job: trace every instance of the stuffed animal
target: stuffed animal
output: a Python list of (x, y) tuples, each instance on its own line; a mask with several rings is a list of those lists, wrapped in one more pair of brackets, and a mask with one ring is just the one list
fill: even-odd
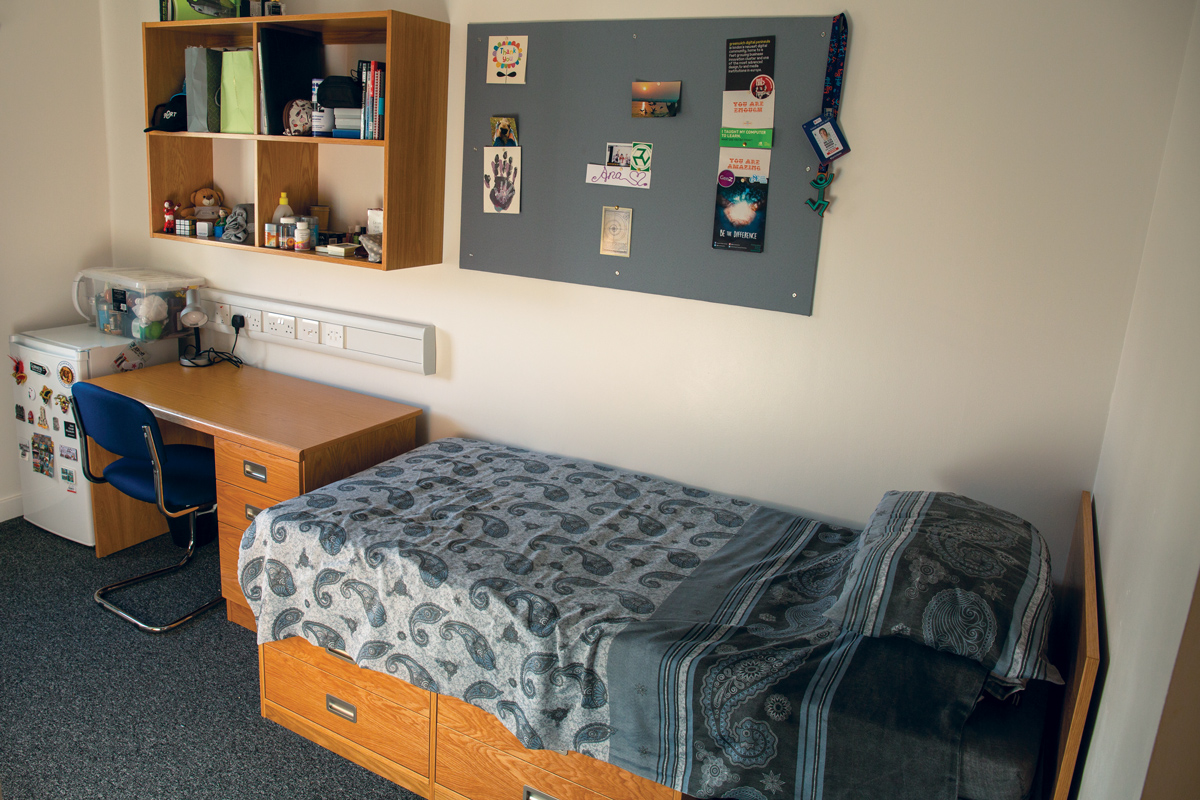
[(223, 197), (220, 191), (214, 188), (205, 187), (198, 190), (191, 195), (193, 207), (184, 209), (180, 214), (183, 219), (204, 220), (216, 220), (220, 218), (222, 209), (227, 215), (230, 209), (222, 205)]

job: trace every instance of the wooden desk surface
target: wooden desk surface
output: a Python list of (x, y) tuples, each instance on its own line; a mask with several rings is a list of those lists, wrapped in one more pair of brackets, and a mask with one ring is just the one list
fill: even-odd
[(346, 437), (421, 415), (418, 408), (247, 366), (239, 369), (225, 362), (206, 368), (186, 368), (175, 362), (140, 370), (94, 378), (88, 382), (139, 400), (154, 411), (155, 415), (189, 428), (254, 447), (295, 461), (309, 448), (336, 442)]

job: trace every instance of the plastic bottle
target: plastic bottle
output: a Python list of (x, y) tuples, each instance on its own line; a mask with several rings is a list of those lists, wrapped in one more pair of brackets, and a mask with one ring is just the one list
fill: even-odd
[(276, 224), (280, 224), (283, 217), (288, 216), (293, 216), (293, 211), (288, 202), (287, 192), (281, 192), (279, 204), (275, 210), (272, 221)]
[(295, 251), (307, 251), (312, 249), (311, 229), (308, 222), (302, 218), (296, 223), (295, 230)]
[(280, 249), (295, 250), (295, 240), (296, 218), (292, 216), (281, 217), (279, 232), (279, 245)]

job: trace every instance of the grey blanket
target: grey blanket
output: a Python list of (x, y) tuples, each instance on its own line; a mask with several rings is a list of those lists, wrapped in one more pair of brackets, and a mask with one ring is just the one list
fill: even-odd
[(857, 532), (609, 467), (464, 439), (444, 439), (263, 512), (245, 533), (239, 563), (240, 584), (258, 619), (259, 643), (296, 635), (351, 654), (361, 666), (394, 674), (418, 686), (465, 700), (495, 715), (527, 748), (576, 750), (700, 798), (955, 798), (960, 731), (984, 680), (979, 664), (898, 639), (867, 639), (845, 632), (821, 615), (835, 602), (856, 544)]

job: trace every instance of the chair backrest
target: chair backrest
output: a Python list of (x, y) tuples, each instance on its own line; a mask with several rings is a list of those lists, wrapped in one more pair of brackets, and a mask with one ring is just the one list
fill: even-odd
[(145, 461), (152, 461), (144, 436), (143, 426), (150, 426), (160, 458), (165, 462), (167, 455), (156, 418), (145, 405), (131, 398), (91, 384), (79, 382), (73, 385), (72, 392), (79, 422), (81, 426), (81, 445), (86, 446), (85, 437), (89, 436), (106, 450), (119, 456)]

